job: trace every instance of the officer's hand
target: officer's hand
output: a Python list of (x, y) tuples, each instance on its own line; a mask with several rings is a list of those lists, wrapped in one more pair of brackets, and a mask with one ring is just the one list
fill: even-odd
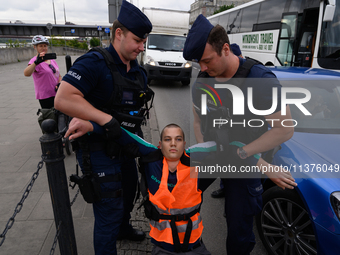
[(129, 143), (131, 144), (128, 144), (124, 146), (123, 146), (122, 150), (123, 154), (129, 158), (133, 158), (140, 157), (141, 155), (141, 153), (139, 151), (139, 147), (138, 145), (134, 143)]
[(45, 54), (44, 52), (39, 54), (38, 53), (36, 60), (33, 62), (37, 65), (41, 63), (44, 62), (43, 58)]
[(69, 124), (69, 127), (65, 135), (65, 139), (67, 137), (69, 137), (69, 141), (70, 140), (80, 137), (89, 132), (93, 131), (93, 126), (91, 123), (91, 122), (77, 118), (73, 118)]
[(106, 131), (106, 133), (107, 139), (112, 140), (118, 139), (121, 135), (121, 130), (119, 122), (114, 118), (112, 116), (112, 118), (109, 122), (102, 126)]
[(290, 189), (295, 189), (293, 188), (297, 186), (297, 184), (291, 174), (288, 170), (286, 170), (280, 166), (279, 166), (268, 164), (272, 167), (269, 167), (261, 169), (275, 184), (283, 189), (287, 188)]

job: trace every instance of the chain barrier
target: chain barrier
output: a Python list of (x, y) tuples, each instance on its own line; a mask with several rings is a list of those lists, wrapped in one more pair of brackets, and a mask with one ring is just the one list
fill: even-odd
[(2, 234), (0, 234), (0, 247), (1, 247), (5, 240), (8, 230), (13, 226), (15, 219), (16, 215), (21, 211), (24, 202), (28, 196), (33, 186), (36, 179), (38, 178), (39, 172), (42, 169), (44, 162), (42, 159), (38, 164), (37, 166), (37, 170), (33, 175), (20, 201), (17, 205), (12, 216), (8, 221), (4, 230)]
[(70, 203), (71, 208), (72, 206), (76, 200), (78, 196), (80, 191), (79, 188), (78, 189), (74, 197)]
[[(60, 228), (61, 222), (60, 222), (55, 236), (54, 241), (52, 245), (52, 247), (50, 251), (50, 255), (53, 255), (54, 254), (56, 245), (57, 245), (58, 239)], [(70, 203), (71, 208), (72, 206), (75, 202), (80, 192), (79, 187), (74, 197)]]
[(50, 255), (53, 255), (55, 251), (58, 240), (58, 238), (60, 231), (60, 227), (62, 222), (60, 221), (57, 229), (53, 244), (52, 243), (52, 247), (50, 251)]

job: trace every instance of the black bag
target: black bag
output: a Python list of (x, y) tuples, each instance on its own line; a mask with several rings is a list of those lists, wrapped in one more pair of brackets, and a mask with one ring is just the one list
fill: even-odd
[[(45, 133), (44, 132), (41, 127), (42, 122), (47, 119), (52, 119), (56, 121), (57, 123), (57, 118), (56, 111), (54, 107), (48, 109), (47, 108), (39, 109), (38, 110), (37, 115), (39, 116), (38, 118), (38, 122), (41, 129), (43, 133)], [(53, 131), (57, 132), (57, 126), (56, 129)]]

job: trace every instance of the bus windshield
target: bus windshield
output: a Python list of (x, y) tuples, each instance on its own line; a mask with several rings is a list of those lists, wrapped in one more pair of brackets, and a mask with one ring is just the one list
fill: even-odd
[(323, 22), (322, 27), (322, 31), (320, 43), (319, 57), (322, 58), (336, 58), (336, 59), (340, 57), (340, 0), (336, 0), (336, 8), (334, 16), (333, 21), (329, 22)]

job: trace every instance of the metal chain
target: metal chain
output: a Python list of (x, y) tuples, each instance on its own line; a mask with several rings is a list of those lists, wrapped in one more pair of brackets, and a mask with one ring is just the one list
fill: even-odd
[(52, 247), (50, 251), (50, 255), (53, 255), (55, 251), (56, 246), (58, 241), (58, 237), (60, 232), (60, 228), (62, 221), (60, 221), (58, 226), (57, 231), (55, 236), (54, 241), (52, 245)]
[(28, 196), (33, 186), (36, 179), (38, 178), (39, 172), (42, 169), (44, 162), (42, 159), (38, 164), (37, 166), (37, 170), (33, 175), (20, 201), (17, 205), (12, 216), (8, 221), (4, 230), (2, 234), (0, 234), (0, 247), (1, 247), (5, 240), (8, 230), (13, 226), (15, 219), (16, 215), (21, 211), (24, 202)]
[[(52, 247), (50, 251), (50, 255), (53, 255), (55, 251), (56, 246), (58, 241), (58, 237), (60, 232), (60, 228), (61, 222), (59, 222), (59, 224), (56, 234), (54, 238), (54, 243), (53, 241)], [(78, 189), (74, 197), (70, 203), (70, 206), (72, 206), (76, 200), (79, 194), (80, 190)]]
[(74, 197), (70, 203), (71, 208), (72, 206), (76, 200), (78, 196), (80, 191), (79, 188), (78, 189)]

